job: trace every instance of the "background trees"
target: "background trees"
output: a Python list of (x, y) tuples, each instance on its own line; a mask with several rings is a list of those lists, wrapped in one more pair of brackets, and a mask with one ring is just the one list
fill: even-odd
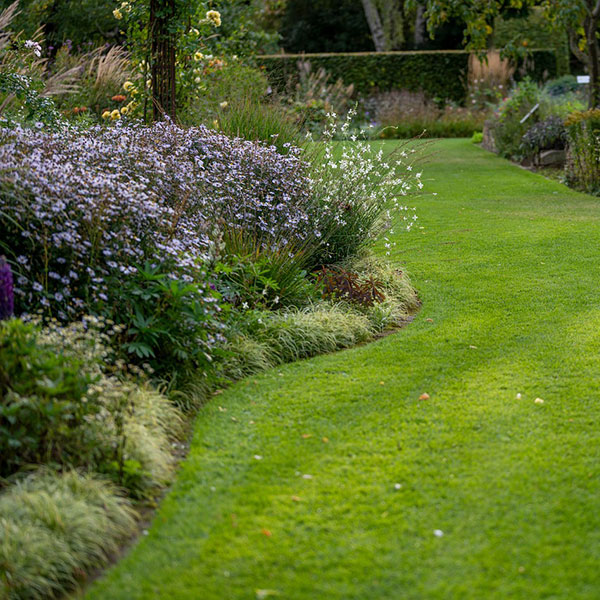
[[(487, 48), (489, 38), (493, 32), (493, 20), (505, 10), (522, 11), (537, 4), (541, 4), (548, 20), (549, 25), (557, 29), (566, 29), (569, 35), (571, 50), (585, 65), (590, 75), (590, 90), (589, 101), (590, 107), (600, 106), (600, 77), (598, 27), (600, 20), (600, 0), (544, 0), (540, 3), (533, 0), (427, 0), (427, 15), (429, 32), (434, 34), (436, 27), (453, 17), (462, 19), (466, 24), (464, 40), (467, 49), (482, 50)], [(508, 47), (509, 52), (516, 51), (515, 47)]]

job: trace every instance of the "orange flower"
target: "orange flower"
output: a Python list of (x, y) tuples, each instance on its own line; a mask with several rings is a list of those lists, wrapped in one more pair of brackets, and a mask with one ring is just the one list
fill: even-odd
[(120, 95), (116, 95), (111, 98), (114, 101), (119, 102), (123, 102), (126, 100), (126, 96), (122, 95), (118, 94)]

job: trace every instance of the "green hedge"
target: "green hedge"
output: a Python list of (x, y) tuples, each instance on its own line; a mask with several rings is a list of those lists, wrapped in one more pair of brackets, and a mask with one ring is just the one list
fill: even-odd
[[(405, 89), (413, 91), (422, 90), (430, 97), (463, 102), (466, 97), (465, 83), (468, 66), (469, 53), (465, 51), (450, 51), (387, 52), (311, 54), (283, 54), (258, 57), (258, 64), (265, 69), (271, 82), (277, 89), (282, 90), (288, 81), (297, 77), (297, 63), (299, 59), (309, 60), (315, 70), (321, 67), (325, 68), (335, 79), (341, 78), (347, 84), (354, 84), (356, 90), (361, 94), (368, 94), (376, 90)], [(556, 76), (556, 58), (553, 50), (534, 50), (531, 55), (535, 65), (531, 70), (531, 76), (537, 80), (542, 80), (545, 72), (550, 77)]]

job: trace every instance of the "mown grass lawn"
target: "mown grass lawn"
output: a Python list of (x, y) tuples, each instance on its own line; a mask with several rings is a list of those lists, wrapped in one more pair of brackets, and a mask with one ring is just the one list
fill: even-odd
[[(123, 561), (88, 591), (89, 600), (229, 600), (262, 598), (301, 599), (565, 599), (600, 598), (600, 201), (518, 168), (460, 139), (435, 143), (436, 154), (423, 171), (428, 190), (439, 194), (418, 200), (421, 229), (398, 235), (395, 258), (409, 269), (423, 301), (423, 308), (409, 328), (370, 345), (292, 365), (244, 381), (217, 397), (199, 414), (191, 453), (149, 531)], [(425, 391), (431, 399), (418, 400)]]

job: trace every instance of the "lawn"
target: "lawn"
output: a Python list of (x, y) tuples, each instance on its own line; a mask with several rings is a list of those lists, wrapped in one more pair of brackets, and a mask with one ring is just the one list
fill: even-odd
[(89, 600), (228, 600), (264, 598), (307, 599), (566, 599), (600, 597), (600, 308), (598, 268), (600, 261), (600, 202), (503, 161), (462, 139), (435, 142), (435, 154), (423, 170), (427, 191), (437, 193), (418, 200), (421, 229), (398, 234), (394, 259), (409, 269), (424, 304), (412, 325), (375, 343), (283, 367), (239, 383), (212, 400), (198, 415), (191, 452), (147, 534), (117, 566), (88, 590)]

